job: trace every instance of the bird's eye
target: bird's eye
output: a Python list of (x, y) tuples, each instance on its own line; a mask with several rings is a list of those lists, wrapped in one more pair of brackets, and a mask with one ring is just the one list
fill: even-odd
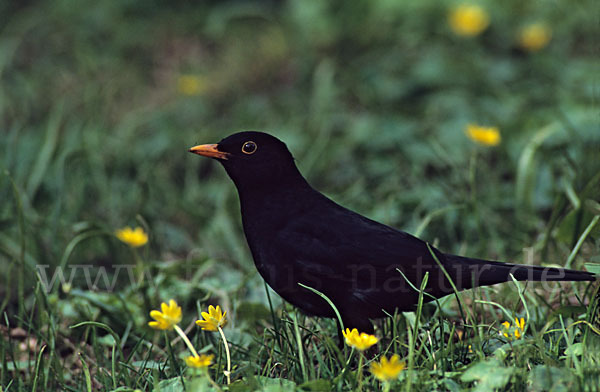
[(249, 155), (254, 153), (257, 149), (257, 146), (255, 142), (251, 141), (248, 141), (244, 143), (242, 147), (242, 152)]

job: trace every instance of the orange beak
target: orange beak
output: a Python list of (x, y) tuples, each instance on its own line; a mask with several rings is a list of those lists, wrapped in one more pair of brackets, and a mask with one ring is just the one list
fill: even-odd
[(198, 145), (193, 147), (189, 149), (189, 152), (208, 157), (227, 160), (229, 153), (223, 152), (217, 149), (218, 144), (205, 144), (203, 145)]

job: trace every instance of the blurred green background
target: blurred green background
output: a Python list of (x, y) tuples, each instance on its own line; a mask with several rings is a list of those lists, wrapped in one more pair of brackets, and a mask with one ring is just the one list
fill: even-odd
[[(332, 1), (310, 0), (266, 1), (57, 0), (51, 1), (0, 1), (0, 291), (1, 310), (13, 324), (23, 324), (22, 316), (33, 313), (36, 266), (85, 265), (112, 267), (133, 262), (130, 251), (111, 234), (124, 225), (143, 225), (150, 234), (150, 242), (139, 254), (155, 278), (142, 299), (120, 286), (117, 294), (90, 298), (84, 276), (76, 275), (72, 286), (54, 294), (65, 322), (115, 317), (123, 293), (126, 302), (139, 307), (132, 325), (143, 325), (150, 306), (174, 296), (193, 309), (195, 299), (218, 295), (234, 309), (244, 303), (265, 303), (263, 286), (255, 270), (242, 233), (235, 188), (217, 163), (186, 152), (194, 144), (215, 142), (238, 130), (265, 130), (285, 141), (311, 184), (341, 204), (377, 220), (415, 234), (449, 252), (524, 262), (523, 248), (533, 248), (535, 262), (562, 264), (600, 207), (600, 132), (598, 102), (598, 4), (594, 1), (477, 1), (489, 16), (489, 26), (470, 37), (455, 33), (447, 21), (457, 1)], [(482, 146), (467, 137), (465, 127), (471, 123), (498, 128), (502, 138), (498, 146)], [(535, 50), (524, 46), (519, 35), (531, 23), (543, 23), (551, 40)], [(598, 227), (589, 235), (572, 267), (581, 268), (584, 261), (599, 261)]]
[[(235, 190), (216, 163), (187, 154), (187, 148), (197, 143), (214, 142), (238, 130), (265, 130), (286, 141), (300, 168), (314, 186), (350, 208), (397, 227), (414, 232), (428, 214), (439, 209), (462, 206), (432, 218), (424, 233), (429, 242), (439, 238), (441, 247), (452, 252), (470, 245), (469, 254), (515, 256), (547, 222), (557, 198), (569, 190), (578, 195), (599, 170), (600, 132), (598, 121), (597, 48), (598, 26), (590, 16), (594, 1), (484, 2), (492, 23), (479, 37), (462, 37), (452, 33), (445, 18), (453, 3), (434, 1), (362, 1), (354, 2), (305, 0), (264, 2), (100, 1), (7, 2), (3, 3), (0, 49), (2, 139), (2, 249), (18, 240), (15, 203), (8, 175), (13, 179), (23, 207), (27, 248), (38, 263), (53, 264), (84, 222), (110, 229), (133, 223), (139, 213), (152, 229), (152, 254), (183, 257), (197, 247), (251, 269), (240, 231)], [(519, 49), (517, 35), (524, 24), (541, 21), (549, 25), (553, 36), (548, 46), (532, 54)], [(467, 122), (499, 127), (503, 139), (496, 148), (478, 148), (463, 133)], [(79, 255), (84, 261), (110, 250)], [(527, 150), (534, 150), (529, 162), (522, 159)]]

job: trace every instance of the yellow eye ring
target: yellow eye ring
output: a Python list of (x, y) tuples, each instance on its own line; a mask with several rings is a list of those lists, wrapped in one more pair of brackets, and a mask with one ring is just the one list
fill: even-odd
[(251, 141), (246, 141), (242, 146), (242, 152), (248, 155), (250, 155), (257, 151), (257, 146), (255, 142)]

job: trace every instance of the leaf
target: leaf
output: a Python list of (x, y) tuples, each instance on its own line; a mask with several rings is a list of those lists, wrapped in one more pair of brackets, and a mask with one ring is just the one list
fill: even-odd
[(564, 318), (571, 318), (576, 319), (580, 315), (585, 313), (587, 309), (585, 306), (564, 305), (558, 308), (553, 312), (552, 311), (552, 316), (555, 317), (561, 316)]
[(314, 380), (308, 381), (300, 385), (299, 384), (299, 389), (303, 391), (327, 391), (332, 390), (332, 386), (331, 381), (324, 379), (316, 379)]
[(516, 188), (516, 195), (517, 203), (519, 207), (526, 210), (530, 208), (532, 204), (534, 190), (537, 182), (535, 176), (537, 172), (536, 169), (537, 163), (535, 154), (544, 141), (556, 133), (563, 130), (557, 122), (548, 125), (537, 131), (529, 141), (520, 155), (517, 169)]
[(600, 274), (600, 264), (596, 263), (585, 263), (584, 265), (587, 271), (596, 274)]
[(571, 356), (569, 355), (578, 356), (584, 355), (583, 354), (584, 348), (583, 343), (577, 343), (570, 345), (565, 351), (565, 355)]
[(158, 385), (158, 389), (162, 392), (184, 392), (185, 390), (182, 383), (182, 379), (179, 377), (175, 377), (173, 378), (172, 378), (160, 381)]
[(252, 325), (259, 322), (270, 318), (271, 316), (270, 310), (264, 305), (260, 303), (247, 302), (243, 302), (237, 307), (236, 312), (237, 316), (240, 321), (242, 320), (247, 322)]
[(499, 360), (493, 359), (490, 360), (479, 362), (469, 368), (461, 377), (461, 381), (468, 382), (478, 381), (473, 391), (489, 391), (498, 388), (503, 388), (508, 382), (514, 370), (513, 368), (506, 368)]
[(461, 389), (458, 383), (457, 383), (453, 380), (449, 378), (447, 378), (443, 380), (443, 385), (451, 392), (457, 392), (461, 391)]
[(267, 392), (294, 392), (296, 389), (296, 384), (292, 381), (284, 379), (259, 376), (252, 377), (248, 377), (236, 382), (229, 386), (229, 391), (232, 392), (260, 391)]
[(566, 392), (572, 390), (574, 387), (573, 373), (567, 368), (556, 368), (543, 365), (539, 365), (534, 367), (529, 376), (530, 391), (535, 392)]
[(98, 338), (98, 342), (103, 345), (105, 345), (111, 347), (115, 345), (116, 343), (116, 341), (113, 335), (109, 334), (103, 336)]
[(57, 148), (59, 137), (61, 124), (63, 116), (63, 106), (59, 105), (50, 118), (46, 130), (46, 137), (37, 154), (37, 158), (34, 166), (29, 176), (26, 191), (30, 198), (34, 197), (35, 193), (44, 179), (46, 172), (50, 166), (52, 156)]
[(278, 378), (272, 378), (261, 376), (255, 378), (263, 388), (260, 390), (267, 392), (291, 392), (295, 391), (296, 384), (290, 380)]
[(145, 361), (134, 361), (130, 364), (136, 368), (145, 369), (154, 369), (159, 370), (163, 368), (164, 367), (164, 363), (157, 361), (147, 361), (143, 360)]

